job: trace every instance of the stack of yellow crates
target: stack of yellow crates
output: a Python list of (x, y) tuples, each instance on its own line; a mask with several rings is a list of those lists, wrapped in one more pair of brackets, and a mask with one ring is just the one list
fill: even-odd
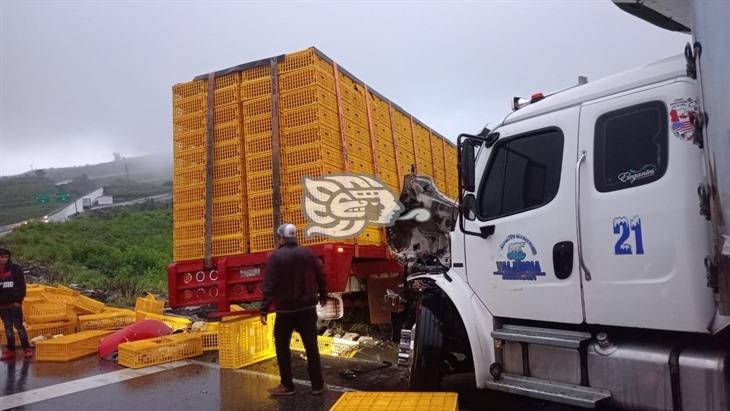
[[(207, 112), (208, 98), (207, 81), (201, 80), (177, 85), (173, 89), (174, 181), (174, 225), (175, 241), (173, 253), (176, 260), (203, 258), (205, 226), (207, 159)], [(240, 72), (216, 78), (214, 94), (214, 136), (212, 181), (212, 217), (211, 221), (212, 251), (213, 255), (241, 254), (247, 252), (247, 220), (246, 215), (244, 160), (241, 133)]]
[[(273, 249), (273, 148), (274, 131), (278, 131), (280, 174), (279, 186), (281, 221), (298, 225), (300, 244), (307, 245), (334, 242), (326, 237), (304, 237), (304, 227), (309, 223), (301, 211), (302, 178), (347, 172), (373, 175), (399, 194), (405, 175), (412, 172), (431, 177), (441, 192), (452, 198), (457, 196), (456, 147), (338, 66), (316, 49), (311, 48), (278, 58), (272, 68), (271, 60), (249, 63), (229, 70), (215, 78), (213, 199), (205, 197), (207, 140), (208, 81), (203, 78), (173, 86), (174, 170), (174, 261), (201, 259), (204, 255), (205, 203), (211, 200), (213, 205), (212, 256), (219, 256), (264, 251)], [(383, 244), (385, 239), (380, 228), (368, 228), (355, 240), (359, 244)]]

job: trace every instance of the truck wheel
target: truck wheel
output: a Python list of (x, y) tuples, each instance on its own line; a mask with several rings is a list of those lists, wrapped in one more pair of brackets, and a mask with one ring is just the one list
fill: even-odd
[(420, 305), (416, 317), (415, 332), (413, 337), (414, 347), (412, 352), (409, 383), (409, 389), (416, 391), (436, 391), (440, 389), (441, 383), (446, 370), (445, 360), (443, 324), (428, 306)]

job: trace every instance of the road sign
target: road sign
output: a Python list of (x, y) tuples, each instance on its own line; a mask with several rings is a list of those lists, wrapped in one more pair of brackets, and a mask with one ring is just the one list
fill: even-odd
[(50, 203), (51, 200), (49, 195), (44, 193), (39, 193), (34, 196), (34, 203), (37, 204), (46, 204)]
[(57, 193), (56, 194), (55, 199), (57, 203), (66, 203), (70, 202), (71, 198), (70, 194), (66, 192), (59, 192)]

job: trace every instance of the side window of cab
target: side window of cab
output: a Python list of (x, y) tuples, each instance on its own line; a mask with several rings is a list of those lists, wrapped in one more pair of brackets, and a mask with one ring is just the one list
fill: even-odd
[(609, 192), (631, 188), (651, 183), (661, 178), (667, 170), (668, 156), (668, 135), (667, 110), (665, 104), (659, 100), (632, 106), (602, 114), (596, 121), (594, 139), (594, 182), (597, 192)]
[(499, 140), (492, 149), (478, 193), (478, 216), (480, 220), (485, 221), (519, 213), (540, 207), (550, 202), (557, 194), (560, 182), (564, 138), (562, 132), (556, 128), (549, 128)]

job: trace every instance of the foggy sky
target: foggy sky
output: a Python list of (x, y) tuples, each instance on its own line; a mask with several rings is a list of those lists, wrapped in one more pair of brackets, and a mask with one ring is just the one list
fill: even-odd
[(0, 176), (22, 173), (31, 169), (85, 164), (113, 160), (113, 151), (128, 156), (171, 151), (171, 85), (191, 80), (194, 76), (250, 61), (315, 46), (366, 83), (451, 140), (462, 132), (477, 132), (488, 122), (495, 125), (509, 110), (512, 96), (529, 96), (532, 92), (557, 90), (575, 84), (579, 75), (588, 76), (589, 81), (681, 52), (690, 36), (665, 31), (624, 13), (608, 0), (439, 2), (415, 1), (306, 2), (182, 1), (22, 1), (0, 0)]

